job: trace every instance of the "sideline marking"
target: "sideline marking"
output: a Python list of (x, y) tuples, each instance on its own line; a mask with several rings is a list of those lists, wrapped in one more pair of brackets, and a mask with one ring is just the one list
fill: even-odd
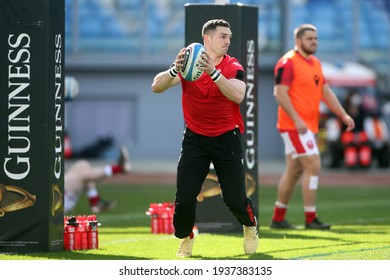
[(344, 254), (354, 252), (376, 251), (382, 251), (380, 250), (390, 249), (390, 246), (386, 246), (384, 247), (380, 247), (366, 248), (354, 250), (346, 250), (333, 252), (320, 254), (316, 254), (304, 256), (296, 258), (292, 258), (289, 260), (300, 260), (316, 258), (325, 257), (337, 254)]

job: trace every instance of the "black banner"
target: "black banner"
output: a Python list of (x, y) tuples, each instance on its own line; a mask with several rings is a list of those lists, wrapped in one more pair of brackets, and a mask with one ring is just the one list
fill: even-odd
[(64, 112), (64, 27), (65, 13), (64, 0), (0, 0), (0, 171), (0, 252), (30, 252), (63, 250), (63, 184), (64, 162), (63, 156)]
[[(246, 74), (246, 79), (247, 87), (245, 100), (241, 104), (241, 111), (245, 125), (245, 132), (243, 135), (243, 143), (244, 157), (246, 172), (247, 193), (251, 198), (255, 204), (256, 216), (258, 216), (258, 144), (257, 133), (258, 129), (257, 120), (257, 106), (258, 42), (258, 8), (254, 6), (231, 4), (222, 5), (188, 4), (185, 7), (185, 45), (195, 42), (203, 43), (201, 32), (202, 27), (205, 22), (211, 19), (221, 18), (226, 20), (230, 23), (233, 36), (229, 50), (229, 55), (237, 58), (243, 66)], [(201, 232), (229, 232), (242, 231), (242, 228), (222, 201), (216, 175), (211, 168), (211, 170), (202, 188), (202, 191), (198, 199), (196, 223)]]

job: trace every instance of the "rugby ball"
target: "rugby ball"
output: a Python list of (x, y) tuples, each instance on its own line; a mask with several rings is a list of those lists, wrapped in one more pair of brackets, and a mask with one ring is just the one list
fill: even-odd
[(184, 79), (188, 81), (194, 81), (196, 80), (202, 75), (204, 71), (200, 69), (199, 68), (199, 61), (201, 61), (201, 56), (205, 49), (203, 45), (199, 43), (193, 43), (189, 45), (188, 45), (185, 52), (184, 56), (183, 65), (180, 71)]

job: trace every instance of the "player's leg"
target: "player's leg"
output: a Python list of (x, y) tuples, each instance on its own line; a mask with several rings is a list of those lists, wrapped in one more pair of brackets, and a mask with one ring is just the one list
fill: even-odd
[(114, 201), (102, 199), (97, 188), (97, 186), (95, 182), (91, 181), (87, 182), (86, 182), (85, 186), (86, 190), (86, 196), (87, 196), (90, 207), (92, 213), (99, 213), (103, 211), (106, 211), (115, 207), (116, 206), (116, 202)]
[(88, 162), (84, 161), (83, 165), (78, 167), (82, 176), (84, 181), (89, 181), (97, 182), (106, 178), (112, 177), (117, 174), (125, 173), (129, 173), (131, 170), (131, 166), (128, 153), (126, 147), (120, 147), (120, 154), (116, 163), (110, 164), (103, 166), (93, 166)]
[(85, 160), (78, 160), (66, 171), (65, 176), (67, 175), (77, 176), (78, 179), (83, 182), (83, 187), (88, 182), (97, 182), (110, 177), (117, 174), (130, 172), (131, 167), (127, 150), (123, 146), (120, 150), (120, 155), (117, 162), (112, 164), (108, 164), (104, 166), (97, 165), (93, 166), (89, 161)]
[(295, 187), (303, 172), (303, 167), (299, 161), (293, 158), (291, 154), (286, 156), (285, 163), (286, 165), (285, 170), (278, 184), (277, 201), (283, 204), (287, 205), (290, 200)]
[(93, 167), (88, 163), (83, 166), (83, 172), (84, 185), (86, 189), (86, 193), (90, 204), (91, 210), (93, 213), (97, 213), (111, 209), (115, 207), (116, 203), (115, 201), (107, 200), (101, 198), (97, 188), (96, 183), (104, 179), (115, 175), (121, 173), (126, 173), (130, 172), (131, 168), (128, 152), (125, 147), (120, 147), (120, 154), (117, 163), (109, 165), (103, 167), (99, 166)]
[(270, 227), (278, 229), (284, 229), (295, 228), (285, 219), (286, 213), (287, 215), (288, 204), (297, 182), (301, 176), (303, 171), (303, 168), (301, 164), (296, 158), (299, 153), (304, 153), (305, 151), (302, 146), (299, 135), (297, 131), (287, 131), (280, 134), (284, 144), (285, 154), (285, 170), (278, 184), (277, 193), (277, 199), (274, 206), (274, 210), (272, 219)]
[(258, 245), (258, 225), (253, 202), (246, 194), (245, 181), (245, 173), (241, 159), (225, 160), (227, 159), (219, 161), (217, 160), (213, 160), (214, 165), (221, 187), (223, 200), (226, 204), (237, 220), (243, 227), (244, 238), (243, 243), (244, 252), (247, 254), (252, 254), (256, 252)]
[(254, 214), (254, 207), (252, 201), (246, 196), (245, 177), (245, 171), (243, 163), (241, 137), (238, 130), (234, 130), (218, 137), (216, 147), (213, 152), (213, 156), (212, 161), (221, 187), (223, 199), (226, 204), (235, 217), (236, 217), (240, 224), (247, 226), (257, 226)]
[(290, 224), (289, 224), (285, 217), (286, 217), (289, 202), (294, 191), (295, 187), (303, 172), (303, 168), (299, 161), (293, 158), (291, 154), (286, 155), (285, 163), (286, 165), (285, 170), (278, 184), (277, 191), (277, 199), (274, 206), (274, 211), (271, 224), (271, 228), (295, 228)]
[(85, 191), (92, 212), (96, 213), (100, 211), (98, 211), (98, 205), (100, 198), (95, 182), (100, 180), (106, 177), (104, 167), (92, 167), (88, 161), (84, 160), (77, 160), (71, 167), (66, 170), (64, 179), (65, 191), (67, 197), (69, 198), (65, 200), (65, 209), (69, 210), (75, 206), (78, 198), (81, 192)]
[(304, 205), (305, 221), (305, 227), (308, 229), (329, 229), (332, 225), (322, 223), (317, 217), (316, 200), (317, 202), (317, 191), (319, 184), (319, 178), (321, 167), (321, 160), (319, 154), (314, 154), (316, 155), (305, 156), (299, 159), (304, 167), (304, 173), (302, 179), (302, 192)]
[(304, 169), (302, 181), (302, 190), (304, 206), (305, 218), (305, 228), (322, 229), (329, 229), (331, 225), (320, 222), (317, 217), (316, 200), (317, 192), (319, 181), (319, 177), (321, 169), (321, 161), (318, 147), (316, 142), (315, 135), (309, 130), (305, 135), (299, 135), (299, 139), (302, 146), (302, 153), (297, 153), (296, 157), (300, 162)]
[(236, 130), (230, 131), (216, 138), (216, 145), (214, 150), (213, 148), (213, 163), (221, 187), (223, 199), (224, 201), (238, 221), (243, 226), (244, 236), (244, 243), (243, 245), (245, 254), (252, 254), (256, 252), (258, 245), (258, 226), (253, 203), (250, 198), (246, 196), (245, 177), (245, 171), (243, 163), (241, 137), (238, 129)]
[(315, 207), (316, 203), (316, 197), (318, 185), (319, 176), (321, 167), (320, 156), (318, 155), (313, 155), (309, 156), (305, 156), (298, 159), (302, 164), (304, 171), (301, 184), (302, 188), (303, 200), (305, 207)]
[(73, 210), (78, 201), (79, 197), (78, 195), (71, 192), (65, 190), (64, 195), (64, 213), (66, 214)]
[(66, 214), (73, 209), (77, 203), (81, 192), (84, 190), (84, 185), (85, 183), (80, 175), (78, 168), (83, 167), (86, 163), (81, 160), (76, 162), (65, 171), (64, 180), (64, 210)]
[[(73, 198), (79, 197), (81, 191), (86, 191), (88, 197), (92, 212), (96, 213), (114, 207), (115, 203), (110, 201), (102, 200), (99, 195), (98, 191), (96, 188), (96, 183), (106, 178), (108, 178), (116, 174), (129, 172), (131, 168), (129, 160), (129, 156), (127, 150), (123, 146), (120, 150), (120, 155), (117, 162), (113, 164), (104, 166), (92, 166), (90, 162), (86, 160), (78, 160), (66, 170), (64, 179), (65, 192), (71, 193)], [(66, 208), (71, 205), (65, 205)]]
[(67, 169), (66, 169), (64, 177), (64, 181), (65, 191), (67, 191), (71, 192), (75, 194), (79, 194), (84, 189), (85, 183), (85, 178), (84, 174), (86, 169), (88, 173), (91, 168), (91, 167), (88, 161), (84, 160), (78, 160)]
[(187, 257), (192, 255), (192, 249), (194, 241), (194, 235), (192, 231), (194, 226), (196, 209), (197, 197), (201, 190), (201, 187), (209, 171), (210, 162), (210, 158), (207, 151), (204, 148), (205, 144), (207, 146), (206, 138), (186, 130), (183, 140), (181, 154), (178, 165), (177, 172), (177, 187), (175, 199), (175, 211), (173, 219), (173, 222), (175, 230), (175, 236), (181, 239), (179, 248), (177, 252), (177, 256), (182, 257)]
[(199, 158), (195, 159), (194, 157), (187, 156), (188, 153), (184, 153), (180, 159), (177, 171), (177, 188), (175, 198), (175, 211), (174, 218), (175, 236), (179, 238), (183, 238), (189, 235), (192, 231), (194, 225), (197, 199), (196, 199), (201, 189), (202, 184), (207, 175), (210, 161), (206, 158)]

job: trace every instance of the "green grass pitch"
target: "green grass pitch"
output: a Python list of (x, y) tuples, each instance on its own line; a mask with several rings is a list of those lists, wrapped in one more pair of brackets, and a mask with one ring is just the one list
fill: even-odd
[[(272, 230), (268, 227), (272, 214), (276, 193), (275, 187), (261, 186), (259, 190), (259, 203), (260, 241), (257, 253), (249, 256), (245, 255), (242, 248), (242, 234), (217, 234), (201, 233), (196, 237), (192, 260), (335, 260), (390, 260), (390, 187), (379, 187), (371, 186), (355, 188), (349, 187), (321, 187), (318, 192), (318, 210), (320, 219), (333, 224), (332, 229), (327, 231), (303, 230), (303, 210), (300, 188), (295, 190), (286, 219), (302, 228), (295, 230)], [(73, 260), (175, 260), (179, 241), (171, 235), (159, 234), (150, 234), (150, 217), (145, 213), (151, 202), (173, 201), (175, 189), (173, 185), (120, 184), (110, 185), (106, 183), (99, 186), (99, 190), (103, 198), (116, 200), (118, 205), (115, 209), (96, 215), (102, 224), (99, 228), (99, 249), (95, 250), (21, 254), (0, 254), (0, 260), (45, 260), (50, 259)], [(85, 197), (81, 197), (74, 214), (90, 214)]]

